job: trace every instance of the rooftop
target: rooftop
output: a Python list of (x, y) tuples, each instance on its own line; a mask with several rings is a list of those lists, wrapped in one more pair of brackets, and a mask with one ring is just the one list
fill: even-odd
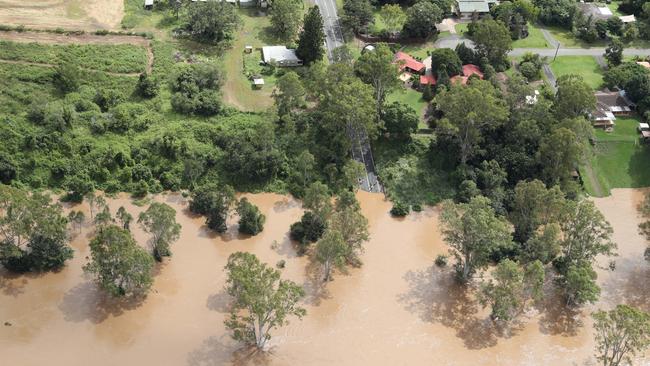
[(481, 13), (485, 13), (489, 12), (489, 4), (492, 1), (484, 0), (458, 0), (458, 10), (462, 13), (471, 13), (475, 12)]
[(297, 56), (294, 49), (289, 49), (284, 46), (262, 46), (263, 59), (265, 63), (269, 63), (273, 61), (280, 63), (300, 63), (302, 62)]
[(419, 72), (427, 67), (421, 62), (417, 60), (411, 56), (405, 53), (400, 51), (395, 54), (394, 62), (399, 63), (400, 70), (407, 68)]

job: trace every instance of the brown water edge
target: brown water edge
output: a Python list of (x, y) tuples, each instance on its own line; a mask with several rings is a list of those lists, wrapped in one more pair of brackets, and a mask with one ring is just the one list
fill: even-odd
[[(59, 273), (22, 276), (3, 276), (0, 286), (0, 323), (11, 322), (12, 326), (0, 326), (0, 348), (3, 364), (30, 365), (140, 365), (144, 364), (183, 365), (261, 364), (282, 365), (581, 365), (590, 363), (593, 347), (591, 323), (587, 314), (597, 308), (607, 308), (624, 301), (650, 311), (649, 286), (650, 266), (641, 258), (646, 242), (637, 232), (636, 204), (643, 198), (637, 190), (613, 190), (612, 196), (594, 200), (615, 228), (614, 237), (620, 247), (616, 271), (599, 270), (599, 282), (603, 289), (600, 303), (577, 314), (559, 310), (559, 302), (549, 300), (541, 313), (535, 310), (525, 316), (521, 324), (507, 336), (494, 329), (485, 311), (455, 286), (448, 270), (431, 265), (436, 256), (447, 251), (439, 235), (436, 209), (430, 209), (401, 220), (390, 218), (390, 204), (379, 195), (359, 193), (358, 197), (370, 225), (371, 239), (363, 256), (364, 266), (339, 275), (322, 290), (318, 278), (314, 279), (307, 258), (297, 256), (288, 239), (288, 228), (302, 213), (299, 202), (284, 196), (269, 194), (246, 195), (268, 216), (264, 232), (253, 238), (239, 237), (234, 219), (227, 234), (215, 235), (203, 226), (203, 218), (188, 214), (186, 200), (175, 194), (156, 197), (176, 208), (178, 221), (183, 225), (181, 239), (172, 246), (173, 257), (158, 268), (153, 290), (142, 304), (125, 304), (107, 300), (83, 274), (81, 268), (87, 261), (88, 227), (71, 243), (76, 250), (74, 259)], [(287, 263), (282, 275), (305, 285), (307, 316), (273, 333), (271, 352), (264, 356), (251, 354), (232, 341), (223, 326), (229, 298), (222, 291), (225, 276), (222, 269), (229, 254), (241, 250), (250, 251), (272, 266), (283, 258)], [(122, 198), (109, 201), (113, 213), (122, 204), (135, 216), (145, 208), (133, 206), (128, 198)], [(134, 233), (139, 243), (146, 243), (147, 236), (134, 224)], [(650, 364), (649, 353), (638, 364)], [(601, 267), (606, 268), (609, 261), (602, 259)]]

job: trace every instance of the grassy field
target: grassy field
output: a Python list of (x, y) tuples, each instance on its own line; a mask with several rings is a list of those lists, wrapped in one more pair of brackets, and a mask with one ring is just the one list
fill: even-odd
[(583, 174), (586, 191), (594, 196), (607, 195), (612, 188), (634, 188), (650, 186), (650, 170), (647, 165), (650, 158), (650, 146), (640, 142), (636, 128), (639, 121), (636, 117), (621, 118), (616, 119), (616, 125), (612, 133), (607, 133), (601, 130), (596, 130), (597, 143), (589, 165), (581, 170), (586, 171), (591, 170), (592, 174)]
[(429, 54), (434, 48), (433, 42), (426, 42), (422, 43), (414, 44), (409, 44), (402, 47), (401, 51), (406, 53), (418, 59), (422, 60), (429, 56)]
[(61, 61), (68, 60), (76, 62), (80, 67), (94, 70), (121, 73), (139, 73), (145, 71), (147, 60), (146, 50), (142, 47), (128, 44), (116, 45), (64, 45), (33, 43), (24, 43), (0, 41), (0, 59), (7, 60), (49, 64), (56, 64)]
[(529, 36), (523, 39), (518, 40), (513, 42), (512, 47), (515, 48), (546, 48), (550, 47), (539, 28), (533, 25), (529, 25)]
[[(266, 85), (261, 89), (254, 89), (251, 81), (247, 77), (245, 68), (261, 73), (261, 68), (255, 65), (261, 61), (261, 47), (267, 45), (278, 45), (285, 44), (271, 36), (269, 18), (265, 16), (258, 16), (255, 10), (241, 9), (240, 14), (242, 21), (242, 25), (236, 34), (231, 48), (225, 52), (222, 60), (227, 79), (223, 88), (224, 98), (227, 103), (246, 111), (263, 111), (272, 105), (271, 94), (277, 79), (274, 73), (263, 75)], [(253, 54), (245, 54), (244, 49), (246, 45), (254, 46)]]
[(415, 110), (420, 117), (419, 128), (428, 128), (424, 121), (422, 117), (425, 111), (425, 109), (428, 103), (422, 99), (422, 93), (410, 88), (400, 88), (387, 96), (387, 102), (393, 102), (397, 101), (408, 105)]
[(576, 74), (582, 76), (586, 83), (594, 89), (598, 89), (602, 86), (603, 80), (602, 74), (603, 72), (601, 68), (596, 61), (594, 57), (590, 56), (561, 56), (550, 63), (551, 68), (556, 77), (569, 74)]
[(469, 23), (457, 23), (455, 26), (456, 33), (460, 35), (462, 35), (467, 32), (468, 24)]

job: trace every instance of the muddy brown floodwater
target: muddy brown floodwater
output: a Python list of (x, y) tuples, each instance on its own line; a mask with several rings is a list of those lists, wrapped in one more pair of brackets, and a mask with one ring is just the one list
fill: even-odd
[[(641, 258), (646, 242), (637, 232), (636, 204), (642, 199), (642, 192), (633, 190), (614, 190), (611, 197), (594, 200), (614, 227), (620, 254), (614, 273), (607, 269), (608, 260), (602, 260), (599, 281), (603, 289), (600, 303), (576, 313), (565, 311), (553, 297), (538, 309), (531, 310), (510, 333), (497, 331), (475, 301), (454, 285), (449, 269), (439, 269), (432, 264), (436, 256), (447, 251), (438, 231), (437, 211), (433, 208), (398, 221), (389, 215), (390, 204), (379, 195), (358, 193), (362, 208), (370, 223), (371, 239), (363, 256), (364, 266), (339, 275), (323, 289), (311, 270), (307, 258), (297, 256), (288, 238), (288, 228), (302, 213), (299, 202), (284, 196), (269, 194), (247, 195), (268, 216), (264, 232), (252, 239), (238, 236), (234, 219), (226, 235), (213, 235), (203, 225), (203, 219), (188, 214), (186, 200), (177, 195), (164, 195), (156, 198), (177, 208), (177, 219), (183, 226), (180, 240), (172, 246), (173, 257), (157, 268), (155, 283), (149, 296), (142, 304), (117, 303), (105, 298), (83, 274), (81, 267), (87, 262), (89, 227), (74, 239), (75, 256), (61, 272), (40, 275), (12, 276), (2, 274), (0, 285), (0, 323), (10, 322), (11, 326), (0, 325), (1, 364), (24, 365), (213, 365), (236, 364), (305, 365), (591, 365), (593, 352), (592, 329), (588, 314), (596, 308), (608, 308), (623, 301), (650, 311), (650, 266)], [(223, 325), (229, 299), (223, 292), (225, 263), (229, 254), (236, 251), (250, 251), (272, 266), (282, 259), (287, 262), (282, 274), (304, 285), (307, 291), (305, 303), (308, 313), (306, 317), (274, 332), (269, 353), (264, 356), (249, 354), (231, 340)], [(109, 201), (113, 213), (122, 204), (135, 215), (143, 209), (122, 198)], [(136, 227), (133, 232), (140, 243), (146, 243), (146, 235)], [(637, 359), (637, 364), (650, 364), (650, 355)]]

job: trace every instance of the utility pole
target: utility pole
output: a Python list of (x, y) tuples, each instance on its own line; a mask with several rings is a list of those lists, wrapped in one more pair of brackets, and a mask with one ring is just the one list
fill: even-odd
[(560, 42), (558, 42), (557, 45), (556, 50), (553, 61), (555, 61), (559, 51), (560, 46)]

